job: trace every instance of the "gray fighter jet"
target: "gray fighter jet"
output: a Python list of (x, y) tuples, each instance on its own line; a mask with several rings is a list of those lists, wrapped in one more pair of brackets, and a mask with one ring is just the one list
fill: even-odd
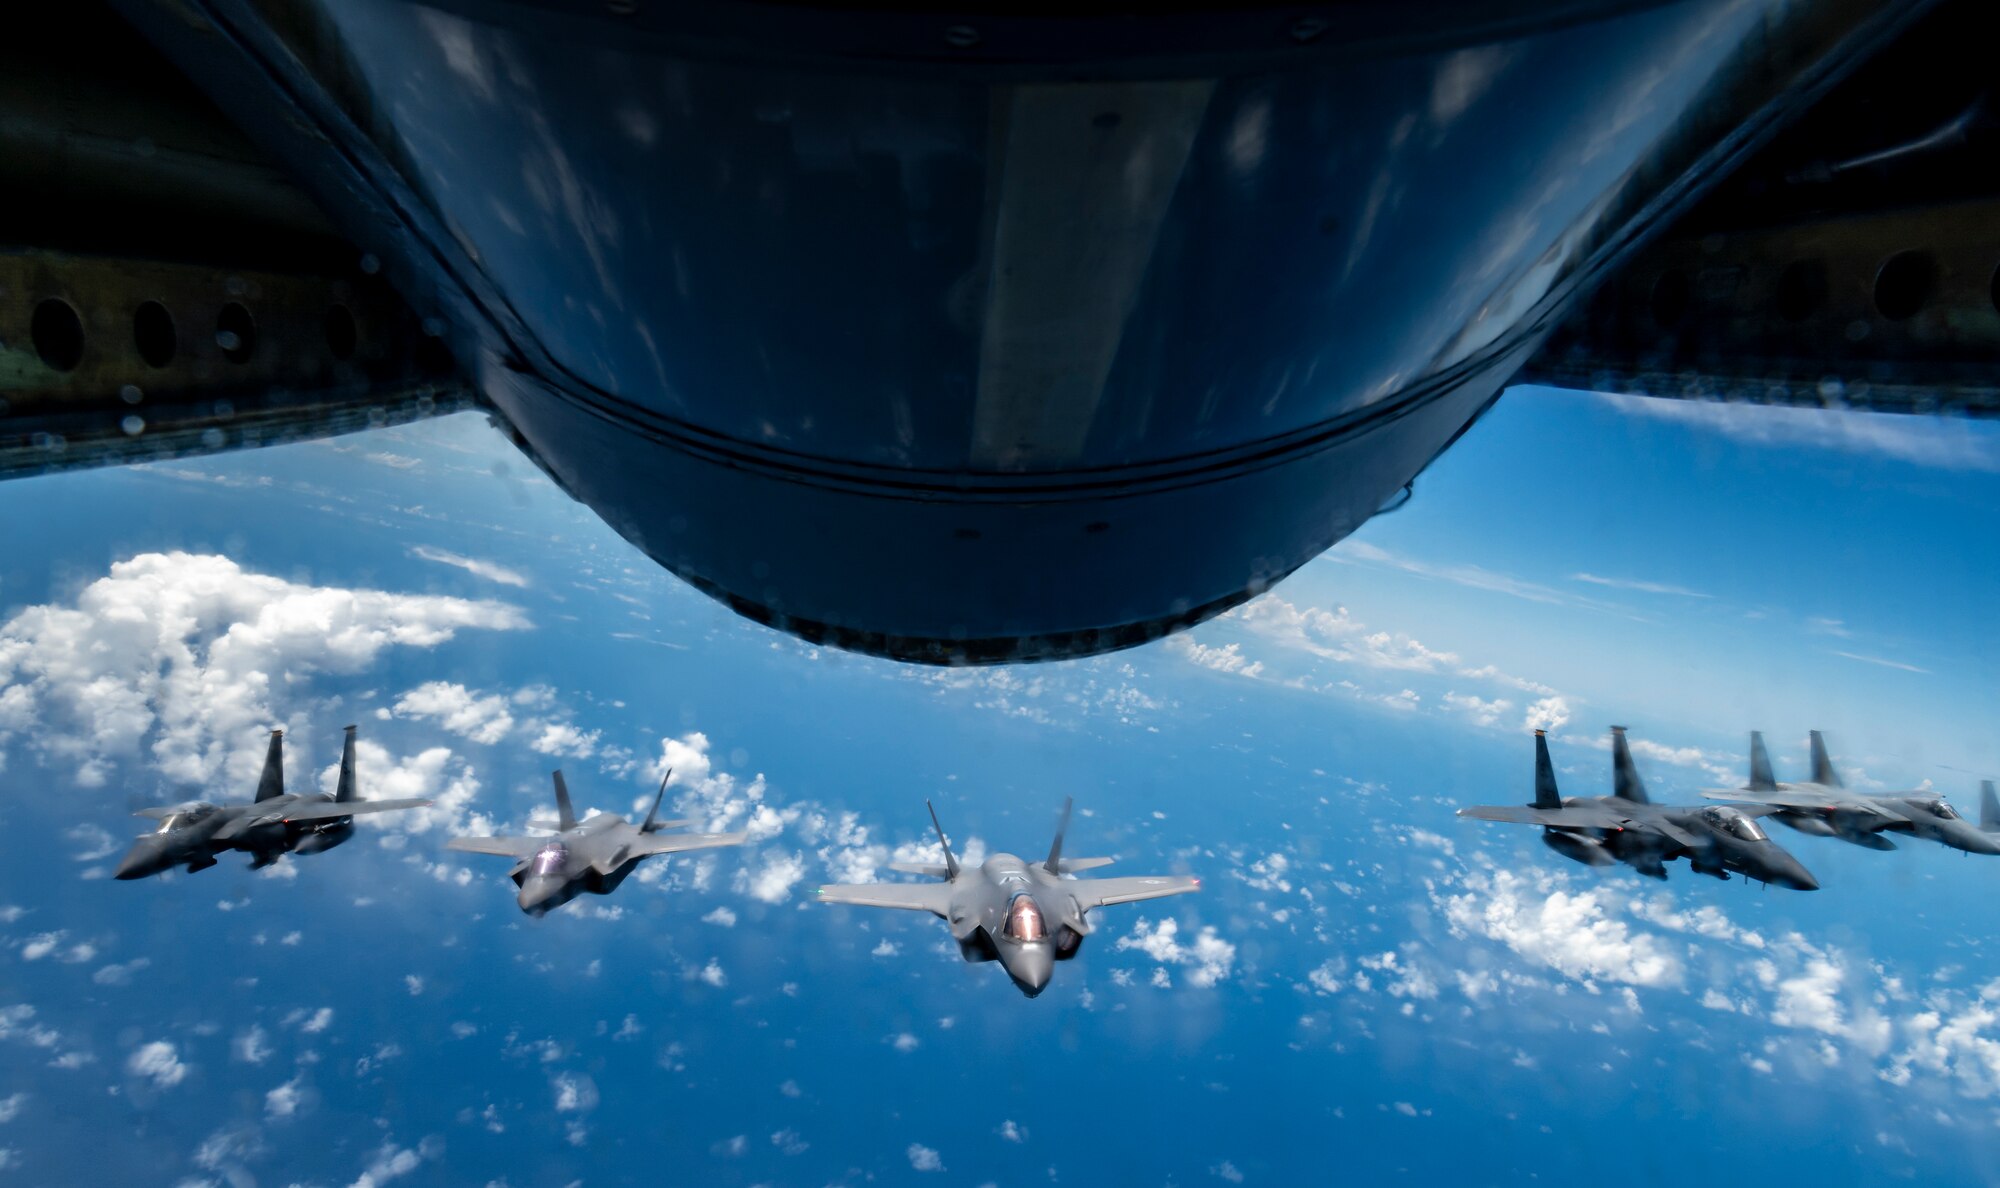
[(1900, 833), (1928, 839), (1968, 853), (2000, 854), (2000, 842), (1963, 819), (1938, 792), (1916, 790), (1872, 796), (1847, 790), (1832, 764), (1821, 732), (1810, 732), (1812, 779), (1802, 783), (1777, 783), (1761, 733), (1752, 731), (1749, 782), (1741, 790), (1715, 789), (1702, 793), (1708, 799), (1773, 807), (1777, 819), (1804, 834), (1833, 837), (1870, 849), (1891, 850), (1897, 847), (1885, 834)]
[(967, 962), (999, 961), (1015, 984), (1030, 998), (1037, 996), (1050, 980), (1055, 962), (1073, 958), (1091, 929), (1084, 916), (1093, 908), (1197, 891), (1201, 880), (1190, 877), (1126, 877), (1088, 880), (1064, 876), (1110, 864), (1112, 858), (1064, 858), (1061, 853), (1073, 802), (1067, 798), (1047, 860), (1033, 865), (1009, 853), (994, 854), (975, 869), (965, 869), (953, 854), (935, 812), (926, 801), (943, 850), (943, 864), (889, 863), (891, 870), (943, 879), (945, 883), (832, 885), (818, 888), (823, 902), (926, 911), (944, 919)]
[(553, 837), (458, 837), (449, 842), (446, 848), (463, 852), (499, 855), (517, 860), (510, 876), (519, 888), (518, 903), (523, 912), (538, 918), (583, 893), (610, 894), (645, 858), (660, 854), (737, 845), (745, 841), (745, 833), (664, 835), (658, 831), (690, 825), (691, 821), (658, 819), (660, 803), (672, 772), (669, 768), (645, 820), (636, 828), (616, 814), (600, 813), (578, 822), (560, 769), (552, 773), (559, 820), (531, 826), (556, 830)]
[(1612, 727), (1614, 759), (1614, 796), (1593, 798), (1561, 798), (1542, 730), (1536, 730), (1536, 800), (1528, 806), (1479, 806), (1459, 810), (1458, 815), (1476, 819), (1542, 825), (1544, 843), (1564, 856), (1594, 867), (1623, 862), (1648, 877), (1666, 879), (1665, 862), (1684, 856), (1695, 872), (1726, 880), (1732, 870), (1751, 880), (1802, 890), (1818, 889), (1817, 880), (1790, 854), (1771, 840), (1753, 818), (1779, 811), (1768, 807), (1653, 805), (1633, 762), (1623, 727)]
[(354, 755), (356, 726), (346, 726), (341, 766), (334, 796), (287, 794), (284, 790), (282, 730), (273, 730), (255, 799), (250, 804), (224, 805), (196, 802), (140, 810), (136, 815), (160, 821), (155, 832), (139, 837), (115, 870), (116, 879), (137, 879), (183, 865), (190, 873), (216, 864), (215, 855), (233, 849), (251, 854), (253, 870), (270, 864), (286, 853), (317, 853), (337, 846), (352, 836), (354, 815), (423, 807), (434, 803), (428, 799), (361, 800), (356, 797)]

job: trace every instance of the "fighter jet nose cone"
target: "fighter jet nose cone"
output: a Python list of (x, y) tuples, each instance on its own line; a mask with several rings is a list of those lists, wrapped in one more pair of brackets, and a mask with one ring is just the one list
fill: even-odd
[(120, 861), (114, 872), (114, 878), (121, 880), (132, 880), (142, 878), (158, 870), (158, 852), (142, 843), (133, 847)]
[(1047, 985), (1052, 977), (1054, 961), (1053, 954), (1046, 945), (1033, 947), (1022, 947), (1006, 964), (1010, 975), (1026, 996), (1032, 998), (1038, 996)]
[(552, 906), (552, 902), (564, 886), (561, 880), (550, 878), (530, 878), (523, 882), (517, 900), (522, 911), (531, 915), (541, 916)]
[(1820, 883), (1806, 868), (1795, 862), (1780, 866), (1770, 881), (1791, 889), (1811, 891), (1820, 889)]

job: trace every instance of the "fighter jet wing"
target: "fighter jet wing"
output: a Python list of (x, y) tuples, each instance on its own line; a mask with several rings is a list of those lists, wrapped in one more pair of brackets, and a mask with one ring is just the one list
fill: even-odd
[(1884, 822), (1907, 822), (1908, 816), (1871, 798), (1849, 794), (1834, 796), (1819, 791), (1794, 788), (1773, 789), (1722, 789), (1706, 790), (1701, 794), (1707, 799), (1736, 803), (1766, 805), (1778, 809), (1827, 809), (1855, 811), (1883, 818)]
[(211, 837), (216, 841), (228, 841), (242, 834), (256, 825), (281, 820), (280, 816), (272, 813), (245, 812), (224, 823)]
[(456, 851), (519, 858), (528, 856), (544, 844), (544, 839), (525, 837), (498, 837), (462, 836), (450, 839), (445, 848)]
[(740, 845), (748, 834), (737, 832), (718, 834), (689, 834), (671, 835), (649, 834), (633, 844), (624, 856), (628, 860), (639, 857), (709, 848)]
[(824, 902), (899, 909), (926, 911), (948, 919), (951, 887), (947, 883), (928, 884), (904, 884), (882, 883), (874, 884), (821, 886), (817, 891), (818, 897)]
[(1558, 828), (1630, 829), (1656, 831), (1682, 847), (1697, 849), (1703, 845), (1700, 839), (1656, 813), (1641, 815), (1624, 812), (1609, 804), (1568, 804), (1560, 808), (1539, 808), (1530, 805), (1476, 806), (1459, 810), (1458, 815), (1476, 819), (1504, 822), (1534, 824)]
[(1079, 908), (1086, 911), (1095, 907), (1132, 902), (1197, 891), (1200, 887), (1200, 879), (1182, 876), (1164, 877), (1131, 876), (1107, 879), (1069, 880), (1060, 884), (1061, 890), (1074, 897)]
[(1507, 805), (1503, 806), (1476, 806), (1457, 810), (1459, 816), (1492, 821), (1543, 825), (1549, 827), (1588, 828), (1627, 828), (1637, 823), (1632, 817), (1595, 805), (1569, 805), (1559, 808), (1539, 808), (1529, 805)]
[(293, 806), (269, 818), (287, 821), (305, 821), (335, 818), (389, 811), (403, 810), (431, 806), (435, 801), (425, 798), (405, 798), (407, 799), (362, 800), (339, 802), (330, 801)]
[(1702, 839), (1682, 828), (1663, 815), (1634, 821), (1632, 828), (1652, 828), (1684, 848), (1696, 850), (1705, 848), (1706, 844)]

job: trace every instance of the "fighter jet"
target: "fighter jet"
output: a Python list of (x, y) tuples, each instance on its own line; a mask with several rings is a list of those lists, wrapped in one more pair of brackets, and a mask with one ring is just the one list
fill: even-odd
[(999, 961), (1015, 984), (1030, 998), (1037, 996), (1049, 982), (1055, 962), (1073, 958), (1091, 929), (1084, 916), (1093, 908), (1197, 891), (1201, 880), (1189, 877), (1128, 877), (1088, 880), (1063, 877), (1109, 864), (1112, 858), (1063, 858), (1062, 849), (1073, 802), (1067, 798), (1047, 860), (1032, 866), (1013, 854), (997, 853), (972, 870), (963, 868), (951, 849), (933, 808), (926, 802), (943, 851), (943, 864), (889, 863), (892, 870), (944, 879), (942, 884), (872, 884), (823, 886), (817, 892), (823, 902), (928, 911), (944, 919), (967, 962)]
[(658, 811), (671, 772), (669, 768), (645, 820), (635, 828), (617, 814), (601, 813), (577, 821), (562, 772), (552, 772), (558, 817), (551, 837), (458, 837), (448, 843), (447, 849), (509, 857), (517, 861), (509, 875), (519, 888), (518, 901), (521, 911), (538, 918), (583, 893), (610, 894), (647, 856), (740, 844), (745, 840), (745, 833), (661, 835), (659, 831), (693, 824), (687, 820), (659, 820)]
[(1802, 783), (1777, 783), (1761, 733), (1752, 731), (1749, 782), (1741, 790), (1715, 789), (1702, 793), (1708, 799), (1775, 807), (1777, 819), (1805, 834), (1833, 837), (1870, 849), (1893, 850), (1896, 844), (1883, 834), (1892, 832), (1916, 835), (1968, 853), (2000, 854), (2000, 842), (1963, 819), (1941, 794), (1923, 789), (1873, 796), (1847, 790), (1831, 763), (1822, 733), (1810, 731), (1812, 779)]
[(1612, 727), (1614, 759), (1614, 796), (1593, 798), (1561, 798), (1542, 729), (1536, 731), (1536, 800), (1529, 806), (1479, 806), (1459, 810), (1458, 815), (1477, 819), (1543, 825), (1543, 842), (1566, 857), (1594, 867), (1623, 862), (1648, 877), (1666, 879), (1665, 862), (1684, 856), (1695, 872), (1726, 880), (1732, 870), (1759, 882), (1804, 890), (1818, 889), (1818, 882), (1793, 856), (1769, 839), (1753, 818), (1778, 811), (1769, 807), (1705, 806), (1673, 807), (1652, 804), (1633, 762), (1623, 727)]
[(337, 846), (352, 836), (354, 815), (423, 807), (434, 803), (428, 799), (361, 800), (356, 797), (354, 755), (356, 726), (346, 726), (341, 766), (334, 796), (287, 794), (284, 789), (282, 729), (272, 731), (255, 800), (247, 805), (218, 805), (201, 802), (142, 809), (136, 815), (160, 821), (155, 832), (139, 837), (115, 870), (116, 879), (137, 879), (183, 865), (192, 873), (216, 864), (215, 854), (235, 849), (252, 855), (251, 869), (269, 865), (286, 853), (317, 853)]

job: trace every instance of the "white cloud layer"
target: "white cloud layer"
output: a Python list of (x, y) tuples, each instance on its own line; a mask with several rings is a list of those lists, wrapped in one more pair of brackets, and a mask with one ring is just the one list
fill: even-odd
[(291, 709), (290, 691), (318, 674), (364, 672), (390, 647), (436, 647), (462, 630), (518, 630), (529, 625), (521, 609), (498, 602), (309, 585), (246, 571), (227, 557), (176, 553), (143, 554), (113, 565), (108, 575), (80, 590), (73, 605), (31, 606), (0, 626), (0, 746), (17, 736), (47, 764), (70, 767), (80, 785), (101, 785), (114, 761), (145, 761), (172, 783), (204, 787), (252, 783), (261, 764), (264, 732), (288, 721), (277, 708)]

